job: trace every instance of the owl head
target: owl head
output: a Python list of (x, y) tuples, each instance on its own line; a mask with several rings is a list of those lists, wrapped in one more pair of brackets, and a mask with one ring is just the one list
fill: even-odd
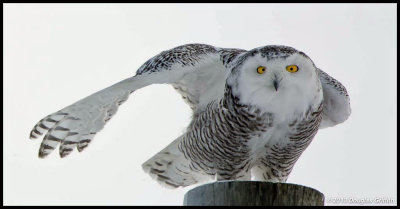
[(312, 60), (306, 54), (291, 47), (272, 45), (258, 48), (251, 50), (236, 57), (235, 64), (231, 65), (231, 73), (227, 79), (227, 84), (231, 89), (232, 94), (240, 100), (240, 103), (254, 105), (262, 110), (275, 111), (283, 108), (301, 111), (308, 108), (310, 104), (317, 100), (322, 101), (322, 89), (317, 70)]

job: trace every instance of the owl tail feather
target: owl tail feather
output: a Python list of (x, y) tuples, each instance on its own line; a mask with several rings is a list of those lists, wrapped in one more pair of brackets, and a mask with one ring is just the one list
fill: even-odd
[(165, 187), (175, 189), (173, 188), (184, 187), (189, 186), (211, 178), (211, 177), (206, 175), (195, 172), (191, 169), (189, 165), (190, 163), (178, 149), (178, 145), (182, 137), (179, 137), (170, 144), (165, 148), (144, 163), (142, 165), (143, 170), (151, 176), (152, 178)]

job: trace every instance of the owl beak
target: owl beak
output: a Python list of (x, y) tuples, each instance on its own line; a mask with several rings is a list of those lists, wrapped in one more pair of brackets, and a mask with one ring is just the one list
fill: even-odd
[(279, 85), (279, 83), (277, 79), (274, 79), (273, 82), (274, 87), (277, 92)]

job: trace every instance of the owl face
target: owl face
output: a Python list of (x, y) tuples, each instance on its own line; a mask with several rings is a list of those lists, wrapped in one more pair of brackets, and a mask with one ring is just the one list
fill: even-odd
[[(283, 108), (297, 109), (308, 108), (307, 104), (316, 99), (322, 100), (322, 96), (321, 85), (317, 74), (316, 67), (308, 56), (303, 53), (293, 49), (283, 52), (276, 52), (276, 49), (269, 51), (267, 49), (264, 53), (260, 50), (256, 53), (250, 51), (248, 55), (243, 55), (241, 63), (237, 68), (232, 70), (232, 74), (227, 82), (232, 84), (233, 93), (237, 95), (242, 103), (255, 105), (262, 109), (269, 110)], [(319, 98), (314, 98), (316, 94)], [(320, 94), (316, 93), (320, 91)]]

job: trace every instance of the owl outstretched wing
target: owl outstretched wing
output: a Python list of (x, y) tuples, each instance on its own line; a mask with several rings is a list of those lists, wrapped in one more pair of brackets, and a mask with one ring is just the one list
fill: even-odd
[(45, 117), (35, 125), (30, 134), (30, 139), (36, 139), (46, 132), (39, 149), (39, 157), (44, 158), (59, 146), (59, 153), (62, 158), (71, 153), (75, 147), (80, 151), (87, 147), (97, 132), (99, 132), (117, 111), (119, 106), (128, 99), (129, 95), (136, 90), (152, 84), (172, 84), (184, 92), (191, 104), (192, 108), (197, 108), (203, 102), (205, 103), (213, 97), (204, 92), (213, 92), (213, 88), (221, 83), (225, 83), (224, 76), (227, 72), (226, 66), (233, 60), (235, 56), (244, 51), (235, 49), (224, 49), (202, 44), (188, 44), (164, 51), (144, 63), (137, 71), (136, 75), (97, 92)]
[(329, 75), (325, 72), (320, 69), (317, 69), (322, 86), (323, 90), (324, 99), (322, 116), (322, 120), (319, 129), (334, 126), (347, 120), (351, 113), (350, 100), (348, 93), (345, 87), (337, 80)]

